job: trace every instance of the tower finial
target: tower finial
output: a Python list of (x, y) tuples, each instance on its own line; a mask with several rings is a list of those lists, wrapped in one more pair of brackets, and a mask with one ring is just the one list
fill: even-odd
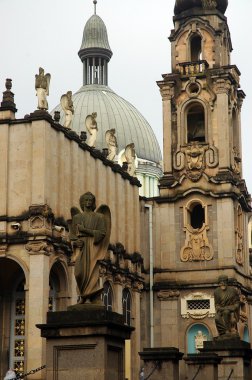
[(93, 0), (94, 6), (94, 13), (96, 16), (96, 8), (97, 0)]

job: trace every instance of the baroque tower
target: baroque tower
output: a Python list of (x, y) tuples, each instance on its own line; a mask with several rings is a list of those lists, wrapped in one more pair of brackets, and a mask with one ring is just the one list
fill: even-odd
[[(225, 13), (228, 4), (227, 0), (210, 1), (204, 0), (177, 0), (174, 9), (174, 27), (169, 38), (171, 43), (172, 73), (163, 75), (163, 79), (157, 83), (160, 89), (163, 105), (164, 153), (164, 175), (160, 182), (160, 195), (153, 204), (154, 244), (154, 258), (153, 271), (154, 309), (153, 315), (150, 320), (153, 336), (145, 344), (152, 342), (154, 346), (177, 346), (182, 351), (192, 353), (197, 352), (196, 336), (199, 330), (207, 340), (216, 335), (214, 320), (215, 311), (213, 297), (213, 292), (219, 275), (226, 274), (244, 296), (251, 295), (249, 252), (247, 235), (248, 215), (250, 209), (250, 196), (247, 191), (245, 182), (242, 178), (241, 141), (241, 127), (240, 118), (242, 103), (245, 96), (239, 85), (240, 71), (230, 60), (232, 43)], [(248, 339), (247, 318), (250, 318), (246, 303), (246, 320), (240, 324), (241, 339)]]

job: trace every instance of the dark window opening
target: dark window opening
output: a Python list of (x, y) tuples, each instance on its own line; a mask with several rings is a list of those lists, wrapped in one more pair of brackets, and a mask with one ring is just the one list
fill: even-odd
[(126, 325), (130, 325), (131, 319), (131, 302), (130, 293), (128, 289), (124, 289), (123, 291), (122, 298), (123, 314), (124, 318), (124, 322)]
[(202, 40), (200, 36), (198, 35), (196, 35), (191, 38), (191, 61), (193, 62), (197, 61), (202, 60)]
[(191, 226), (195, 229), (197, 229), (202, 228), (202, 227), (205, 222), (205, 215), (204, 208), (199, 204), (198, 204), (194, 206), (191, 212)]
[(197, 105), (190, 108), (187, 115), (187, 141), (188, 143), (196, 141), (201, 142), (205, 142), (205, 119), (204, 110), (202, 106), (201, 105)]

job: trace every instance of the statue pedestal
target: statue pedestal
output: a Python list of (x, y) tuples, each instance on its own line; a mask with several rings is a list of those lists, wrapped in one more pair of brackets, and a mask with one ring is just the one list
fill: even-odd
[[(152, 380), (168, 380), (172, 379), (173, 380), (179, 380), (179, 360), (181, 360), (183, 355), (177, 348), (145, 348), (144, 351), (139, 353), (140, 357), (144, 362), (144, 375), (146, 379), (149, 375)], [(150, 376), (151, 372), (153, 374)]]
[(106, 311), (104, 307), (84, 306), (83, 310), (77, 309), (77, 310), (62, 312), (49, 312), (47, 315), (47, 324), (36, 325), (41, 331), (41, 336), (46, 338), (46, 380), (67, 380), (71, 379), (80, 380), (116, 380), (124, 380), (124, 345), (125, 339), (129, 339), (133, 328), (129, 326), (124, 325), (123, 316), (113, 312)]
[(197, 354), (188, 354), (188, 356), (184, 358), (185, 361), (187, 365), (187, 378), (190, 379), (197, 378), (196, 374), (198, 373), (198, 377), (199, 379), (210, 380), (218, 380), (218, 366), (222, 359), (218, 357), (218, 355), (214, 353), (201, 353)]
[(225, 380), (229, 378), (233, 380), (248, 380), (252, 378), (251, 364), (252, 352), (250, 344), (239, 339), (227, 339), (225, 340), (217, 340), (204, 342), (204, 348), (200, 350), (203, 354), (206, 353), (216, 353), (221, 360), (221, 362), (218, 367), (218, 380)]

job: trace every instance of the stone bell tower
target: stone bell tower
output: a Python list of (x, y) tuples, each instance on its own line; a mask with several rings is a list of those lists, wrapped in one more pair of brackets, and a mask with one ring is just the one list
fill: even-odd
[(154, 290), (157, 294), (154, 298), (154, 321), (162, 321), (154, 327), (156, 344), (162, 346), (177, 345), (180, 350), (188, 351), (189, 343), (187, 334), (193, 324), (200, 323), (206, 327), (208, 331), (202, 330), (208, 337), (215, 336), (213, 292), (219, 274), (226, 274), (246, 297), (251, 294), (249, 251), (247, 237), (248, 213), (250, 209), (250, 196), (247, 191), (242, 175), (241, 123), (240, 118), (242, 103), (245, 96), (239, 85), (240, 72), (230, 59), (232, 43), (225, 13), (228, 4), (228, 0), (177, 0), (174, 9), (174, 27), (169, 38), (171, 43), (172, 73), (163, 75), (163, 79), (158, 82), (163, 102), (164, 155), (164, 175), (160, 182), (160, 195), (154, 208), (154, 223), (161, 221), (155, 235)]

